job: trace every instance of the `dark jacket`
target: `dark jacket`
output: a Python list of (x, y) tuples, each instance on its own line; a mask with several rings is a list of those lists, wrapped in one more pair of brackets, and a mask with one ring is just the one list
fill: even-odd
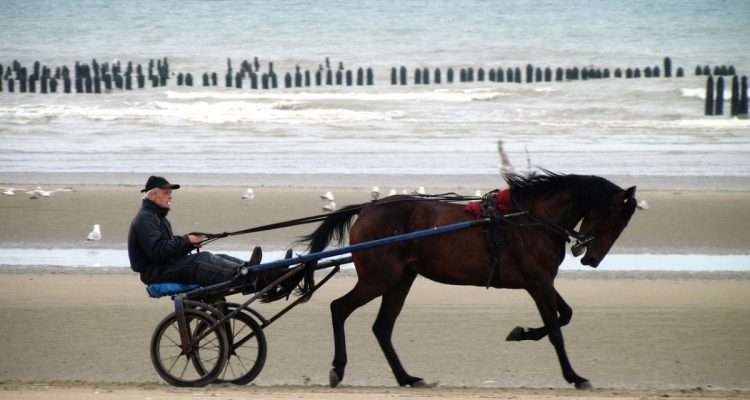
[(165, 218), (169, 210), (162, 208), (150, 200), (144, 198), (141, 208), (131, 223), (128, 238), (128, 250), (131, 268), (135, 271), (140, 273), (142, 282), (148, 283), (159, 274), (159, 269), (175, 260), (188, 254), (194, 247), (186, 236), (175, 236), (172, 232), (171, 223)]

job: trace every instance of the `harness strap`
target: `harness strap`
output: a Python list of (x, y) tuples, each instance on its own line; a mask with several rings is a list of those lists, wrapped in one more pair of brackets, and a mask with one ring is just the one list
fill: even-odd
[(486, 287), (489, 288), (496, 274), (500, 275), (500, 263), (499, 256), (503, 243), (503, 231), (500, 225), (505, 219), (498, 209), (497, 204), (497, 196), (498, 188), (485, 194), (480, 201), (480, 208), (482, 212), (482, 217), (490, 219), (490, 223), (482, 228), (485, 235), (485, 244), (490, 258), (490, 262)]

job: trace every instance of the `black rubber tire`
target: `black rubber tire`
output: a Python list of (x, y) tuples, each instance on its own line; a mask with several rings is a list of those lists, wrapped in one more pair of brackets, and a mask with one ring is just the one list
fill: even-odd
[[(219, 327), (211, 332), (197, 344), (190, 356), (182, 352), (176, 313), (173, 312), (163, 319), (157, 326), (152, 336), (150, 350), (152, 363), (157, 372), (166, 382), (179, 387), (201, 387), (213, 382), (224, 369), (228, 357), (229, 347), (224, 327)], [(196, 334), (205, 332), (207, 327), (216, 325), (216, 319), (206, 312), (192, 308), (186, 308), (184, 312), (190, 336), (194, 338)], [(204, 368), (195, 368), (196, 363)]]
[(253, 381), (260, 373), (264, 366), (267, 354), (267, 344), (263, 330), (257, 322), (248, 314), (241, 312), (229, 320), (229, 327), (225, 327), (229, 345), (228, 358), (224, 370), (218, 375), (216, 382), (227, 382), (239, 385), (244, 385)]
[[(224, 369), (216, 378), (215, 383), (230, 383), (238, 385), (244, 385), (253, 381), (260, 373), (265, 363), (267, 352), (267, 342), (262, 328), (252, 316), (245, 312), (240, 312), (225, 323), (224, 330), (227, 335), (229, 347), (227, 361)], [(240, 305), (228, 302), (225, 306), (226, 315), (235, 310)], [(195, 368), (200, 371), (205, 370), (197, 361)]]

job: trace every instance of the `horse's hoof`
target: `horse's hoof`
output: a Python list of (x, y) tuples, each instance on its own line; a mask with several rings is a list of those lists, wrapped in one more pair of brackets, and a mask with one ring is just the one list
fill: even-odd
[(587, 380), (583, 380), (585, 381), (575, 383), (575, 388), (579, 390), (592, 390), (593, 388), (592, 384)]
[(525, 332), (525, 329), (519, 326), (517, 326), (510, 332), (506, 338), (506, 341), (521, 341), (522, 336)]
[(413, 388), (431, 388), (437, 386), (437, 383), (428, 383), (423, 380), (423, 379), (419, 379), (414, 382), (408, 385), (409, 386)]
[(333, 388), (337, 387), (341, 380), (339, 376), (335, 370), (335, 368), (332, 368), (329, 373), (329, 385), (332, 389)]

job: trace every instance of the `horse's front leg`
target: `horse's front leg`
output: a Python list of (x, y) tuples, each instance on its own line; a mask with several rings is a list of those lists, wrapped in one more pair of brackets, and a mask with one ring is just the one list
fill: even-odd
[[(547, 336), (549, 332), (546, 326), (535, 328), (526, 328), (518, 326), (510, 332), (506, 338), (506, 341), (517, 341), (532, 340), (537, 341)], [(568, 305), (555, 289), (557, 308), (557, 312), (559, 313), (558, 322), (560, 327), (566, 326), (571, 321), (573, 312), (572, 308)]]
[(557, 314), (558, 307), (557, 302), (559, 296), (551, 283), (550, 284), (528, 290), (536, 304), (548, 333), (549, 339), (554, 347), (558, 357), (564, 377), (567, 382), (575, 384), (576, 389), (589, 389), (593, 387), (588, 380), (578, 375), (572, 368), (565, 349), (563, 337)]

